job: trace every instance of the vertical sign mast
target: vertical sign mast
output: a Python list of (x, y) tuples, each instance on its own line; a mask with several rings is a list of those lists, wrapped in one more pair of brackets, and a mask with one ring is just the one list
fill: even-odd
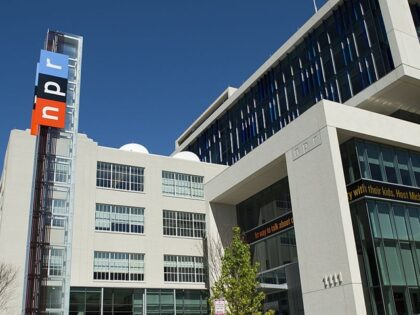
[(37, 135), (37, 150), (35, 162), (35, 173), (31, 214), (31, 221), (29, 229), (29, 246), (27, 254), (27, 280), (25, 290), (25, 314), (69, 314), (69, 305), (73, 215), (74, 182), (75, 170), (76, 144), (78, 124), (79, 97), (81, 65), (82, 41), (81, 37), (48, 30), (45, 48), (41, 53), (40, 61), (37, 67), (37, 73), (34, 106), (32, 111), (31, 134)]

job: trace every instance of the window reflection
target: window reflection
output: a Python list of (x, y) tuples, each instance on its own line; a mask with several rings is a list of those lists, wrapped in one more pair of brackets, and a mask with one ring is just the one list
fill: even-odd
[(340, 149), (341, 153), (346, 183), (350, 184), (361, 178), (365, 179), (369, 179), (402, 185), (420, 187), (420, 153), (389, 146), (359, 139), (353, 139), (341, 145)]
[(286, 213), (291, 211), (290, 194), (287, 177), (278, 182), (251, 197), (238, 205), (237, 206), (237, 211), (238, 223), (244, 233), (245, 232), (256, 227), (272, 220)]
[(242, 94), (226, 112), (196, 138), (186, 149), (197, 154), (202, 161), (223, 164), (232, 165), (278, 131), (287, 125), (313, 105), (322, 99), (343, 103), (391, 71), (394, 67), (382, 18), (377, 0), (345, 0), (321, 23), (314, 29), (307, 33), (298, 44), (255, 81), (255, 85)]
[(293, 262), (297, 262), (297, 253), (294, 229), (289, 230), (278, 234), (272, 237), (263, 240), (253, 244), (251, 244), (251, 249), (252, 259), (254, 263), (258, 262), (260, 265), (260, 272), (278, 267)]

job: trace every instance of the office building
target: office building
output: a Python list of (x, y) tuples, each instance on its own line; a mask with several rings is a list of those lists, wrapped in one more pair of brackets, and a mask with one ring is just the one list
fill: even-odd
[(196, 153), (202, 161), (229, 165), (229, 168), (205, 185), (206, 200), (209, 204), (209, 212), (215, 219), (209, 230), (209, 239), (225, 243), (228, 222), (241, 227), (251, 245), (253, 259), (261, 263), (260, 284), (267, 294), (267, 305), (287, 314), (420, 314), (419, 187), (417, 178), (419, 151), (420, 22), (418, 1), (367, 0), (344, 1), (329, 1), (313, 16), (237, 90), (227, 90), (176, 140), (176, 152), (187, 150)]
[[(208, 295), (205, 272), (203, 236), (206, 232), (206, 211), (203, 179), (210, 179), (223, 170), (224, 166), (194, 161), (183, 153), (174, 157), (165, 157), (148, 154), (146, 149), (140, 145), (130, 144), (119, 149), (105, 148), (83, 135), (79, 135), (77, 142), (76, 178), (74, 206), (69, 308), (69, 314), (175, 314), (175, 306), (178, 314), (207, 314), (207, 301)], [(25, 176), (32, 176), (35, 138), (24, 131), (12, 130), (5, 162), (5, 170), (2, 185), (2, 197), (3, 201), (1, 245), (4, 261), (21, 267), (26, 255), (26, 239), (28, 226), (31, 184)], [(62, 214), (66, 203), (62, 194), (56, 194), (52, 200), (52, 213), (49, 225), (51, 244), (59, 243), (66, 221)], [(46, 267), (50, 281), (60, 279), (65, 269), (63, 254), (58, 246), (50, 245)], [(55, 294), (61, 289), (51, 284), (47, 290), (46, 313), (60, 312), (60, 295)], [(65, 168), (58, 168), (51, 179), (55, 184), (67, 180), (69, 174)], [(24, 284), (24, 275), (19, 273), (15, 305), (19, 305)], [(3, 235), (15, 235), (13, 241)], [(8, 313), (18, 314), (20, 310), (14, 309)]]
[[(239, 88), (227, 88), (176, 141), (172, 157), (153, 156), (138, 144), (115, 149), (101, 147), (84, 135), (78, 135), (75, 162), (72, 230), (69, 282), (69, 314), (205, 314), (207, 310), (206, 298), (218, 267), (217, 251), (228, 244), (233, 226), (239, 225), (251, 249), (253, 260), (260, 262), (260, 287), (266, 294), (265, 308), (275, 309), (278, 314), (420, 314), (420, 308), (420, 28), (420, 2), (387, 0), (330, 0), (313, 16)], [(32, 176), (35, 139), (22, 131), (12, 131), (0, 188), (0, 248), (10, 262), (20, 266), (25, 263), (32, 185), (26, 180)], [(54, 279), (68, 266), (50, 242), (44, 264), (49, 276), (47, 310), (66, 312), (65, 308), (54, 307)], [(67, 222), (60, 214), (60, 198), (53, 196), (45, 228), (53, 241)], [(56, 183), (66, 178), (65, 168), (56, 167), (51, 173), (51, 182)], [(25, 274), (20, 274), (20, 287), (25, 287)]]

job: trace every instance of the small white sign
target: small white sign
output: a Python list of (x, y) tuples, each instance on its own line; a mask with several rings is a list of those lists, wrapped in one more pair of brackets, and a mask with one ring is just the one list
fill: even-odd
[(215, 315), (226, 315), (226, 301), (222, 299), (219, 299), (214, 301)]

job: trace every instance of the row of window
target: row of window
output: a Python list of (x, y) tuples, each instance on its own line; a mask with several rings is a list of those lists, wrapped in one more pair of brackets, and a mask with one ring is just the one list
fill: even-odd
[[(93, 315), (164, 315), (208, 315), (208, 290), (170, 289), (145, 289), (135, 288), (131, 289), (125, 288), (96, 288), (72, 287), (70, 293), (70, 306), (69, 315), (76, 315), (84, 314)], [(48, 286), (51, 290), (47, 293), (50, 301), (50, 297), (57, 297), (55, 304), (60, 305), (61, 299), (61, 287), (54, 287)], [(59, 294), (54, 294), (57, 290)]]
[(373, 142), (358, 140), (352, 140), (341, 146), (341, 150), (346, 180), (347, 183), (351, 183), (361, 178), (368, 179), (410, 186), (420, 187), (420, 154), (413, 151), (406, 150), (386, 145), (378, 144)]
[[(129, 281), (144, 281), (145, 266), (144, 259), (146, 254), (132, 253), (108, 252), (94, 251), (93, 278), (96, 280)], [(189, 256), (164, 255), (164, 281), (169, 282), (196, 282), (201, 283), (205, 282), (205, 270), (203, 257)], [(50, 264), (54, 261), (51, 259)]]
[[(135, 233), (144, 234), (144, 213), (145, 209), (143, 208), (104, 204), (96, 204), (95, 219), (95, 230), (100, 231), (104, 231), (128, 233)], [(206, 234), (205, 214), (167, 210), (163, 210), (163, 235), (186, 237), (203, 238)]]
[(332, 11), (330, 15), (318, 24), (316, 28), (307, 33), (302, 40), (268, 70), (256, 80), (255, 84), (240, 96), (229, 109), (202, 132), (186, 149), (197, 154), (201, 161), (231, 165), (247, 154), (267, 139), (290, 123), (310, 107), (322, 99), (343, 103), (391, 71), (394, 67), (379, 5), (377, 0), (345, 0)]
[(360, 268), (364, 290), (364, 294), (369, 314), (398, 314), (397, 310), (407, 309), (411, 305), (414, 311), (409, 314), (418, 313), (419, 307), (418, 289), (420, 282), (420, 207), (406, 204), (369, 199), (351, 203), (351, 212), (357, 251), (359, 255)]
[(398, 240), (402, 242), (409, 241), (420, 242), (420, 207), (412, 206), (413, 205), (408, 206), (401, 203), (378, 202), (369, 200), (367, 203), (368, 207), (369, 217), (373, 238), (382, 238), (386, 240)]
[[(96, 183), (97, 187), (110, 188), (119, 190), (144, 192), (144, 168), (97, 161), (97, 176)], [(166, 195), (183, 197), (197, 199), (204, 199), (204, 177), (200, 176), (173, 172), (166, 171), (162, 171), (162, 193)]]

